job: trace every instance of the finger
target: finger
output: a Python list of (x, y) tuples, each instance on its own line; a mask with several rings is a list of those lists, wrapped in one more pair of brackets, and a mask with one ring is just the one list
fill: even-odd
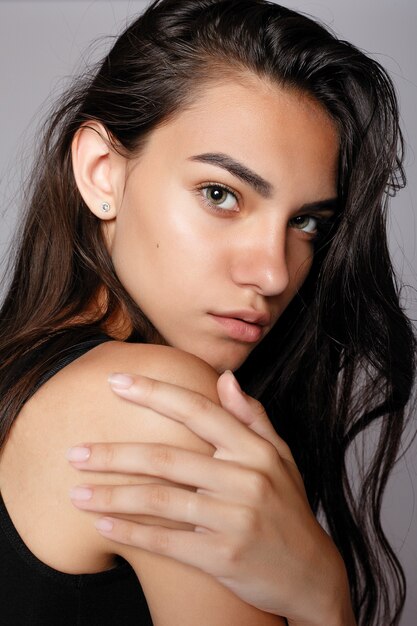
[(117, 388), (112, 383), (112, 376), (109, 380), (113, 391), (124, 398), (137, 403), (183, 424), (192, 431), (217, 448), (235, 452), (248, 449), (252, 440), (255, 438), (255, 434), (248, 429), (220, 406), (202, 394), (168, 383), (137, 375), (129, 375), (133, 382), (128, 388)]
[(280, 439), (272, 425), (263, 407), (258, 401), (244, 393), (240, 387), (235, 377), (231, 371), (227, 370), (218, 379), (217, 387), (222, 406), (265, 439), (275, 444)]
[(222, 559), (222, 544), (215, 533), (208, 533), (169, 529), (165, 527), (147, 525), (109, 517), (105, 517), (96, 521), (95, 525), (100, 534), (116, 542), (127, 545), (132, 546), (175, 559), (184, 563), (198, 568), (214, 576), (227, 575), (227, 568), (224, 564), (225, 559)]
[(116, 513), (120, 515), (148, 515), (173, 521), (186, 523), (213, 531), (220, 531), (231, 530), (239, 526), (245, 514), (245, 507), (227, 504), (206, 495), (171, 486), (156, 484), (147, 484), (143, 485), (108, 485), (104, 486), (82, 485), (71, 489), (70, 496), (73, 503), (79, 509), (104, 513)]
[[(120, 473), (151, 476), (165, 479), (175, 483), (194, 487), (222, 497), (234, 500), (241, 499), (242, 487), (253, 482), (252, 476), (253, 472), (232, 461), (226, 461), (195, 452), (164, 444), (144, 443), (94, 443), (72, 448), (68, 451), (67, 456), (75, 468), (83, 470)], [(76, 460), (85, 457), (84, 461)]]
[(295, 463), (290, 448), (274, 429), (262, 404), (258, 401), (242, 391), (235, 377), (231, 371), (227, 370), (218, 379), (217, 387), (219, 398), (223, 407), (260, 436), (266, 441), (270, 442), (277, 450), (282, 458)]

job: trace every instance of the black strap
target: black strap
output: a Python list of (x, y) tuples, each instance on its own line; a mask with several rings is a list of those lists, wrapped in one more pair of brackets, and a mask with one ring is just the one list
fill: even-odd
[(58, 360), (40, 379), (33, 388), (32, 395), (44, 384), (57, 373), (66, 366), (96, 346), (111, 340), (113, 339), (107, 335), (103, 333), (89, 339), (81, 342), (66, 349)]

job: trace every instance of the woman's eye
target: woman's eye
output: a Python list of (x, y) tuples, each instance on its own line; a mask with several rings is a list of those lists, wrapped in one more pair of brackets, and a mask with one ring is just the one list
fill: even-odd
[(309, 215), (301, 215), (303, 216), (298, 216), (290, 220), (290, 224), (292, 227), (307, 233), (313, 233), (317, 232), (319, 219)]
[(219, 185), (209, 185), (211, 186), (206, 186), (201, 189), (203, 196), (208, 203), (215, 208), (222, 209), (228, 211), (237, 211), (237, 198), (231, 191), (224, 187)]

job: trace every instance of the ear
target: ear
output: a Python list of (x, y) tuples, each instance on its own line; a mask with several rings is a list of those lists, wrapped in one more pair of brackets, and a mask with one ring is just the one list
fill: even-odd
[(93, 120), (81, 126), (75, 134), (72, 144), (72, 161), (75, 180), (81, 195), (85, 203), (94, 214), (100, 219), (108, 222), (107, 226), (111, 228), (111, 222), (115, 220), (117, 213), (117, 208), (121, 203), (126, 173), (126, 159), (115, 151), (111, 146), (108, 136), (108, 132), (103, 125)]

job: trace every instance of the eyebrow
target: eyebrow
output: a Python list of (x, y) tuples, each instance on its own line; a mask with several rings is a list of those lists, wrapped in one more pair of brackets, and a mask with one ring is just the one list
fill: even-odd
[[(249, 185), (259, 194), (266, 199), (271, 198), (274, 191), (274, 186), (252, 170), (243, 164), (226, 154), (222, 153), (205, 153), (197, 155), (191, 156), (188, 160), (215, 165), (227, 170), (230, 173)], [(337, 211), (339, 203), (338, 197), (333, 197), (325, 200), (305, 204), (298, 210), (305, 211), (311, 210), (320, 211)]]
[(302, 212), (312, 211), (316, 212), (325, 211), (330, 211), (334, 213), (340, 211), (340, 202), (338, 197), (332, 197), (334, 198), (325, 199), (323, 200), (305, 204), (300, 207), (299, 211)]
[(271, 198), (274, 189), (273, 185), (243, 164), (237, 161), (228, 155), (223, 153), (205, 153), (189, 157), (189, 160), (216, 165), (225, 169), (238, 178), (249, 185), (264, 198)]

